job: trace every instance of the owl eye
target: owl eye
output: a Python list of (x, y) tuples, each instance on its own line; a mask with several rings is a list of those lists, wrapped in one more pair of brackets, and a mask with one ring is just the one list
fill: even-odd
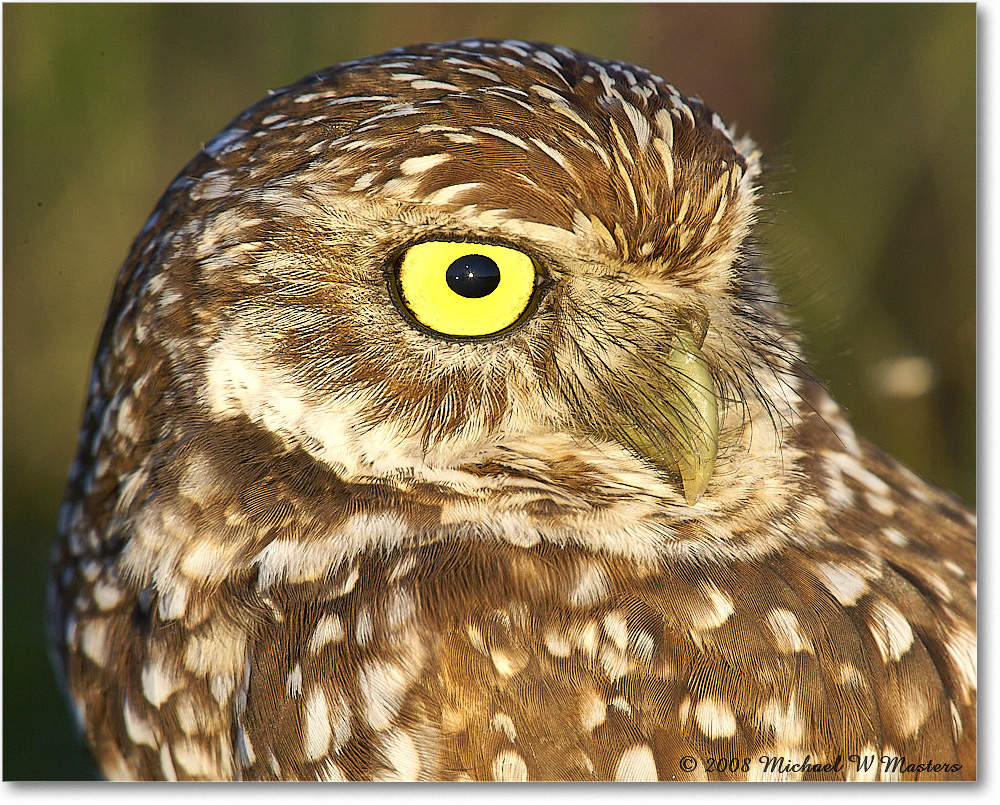
[(445, 241), (428, 241), (411, 246), (403, 255), (398, 265), (397, 286), (401, 301), (414, 319), (426, 328), (445, 335), (472, 337), (495, 334), (517, 323), (529, 307), (537, 284), (537, 274), (534, 262), (529, 256), (513, 248), (489, 244)]

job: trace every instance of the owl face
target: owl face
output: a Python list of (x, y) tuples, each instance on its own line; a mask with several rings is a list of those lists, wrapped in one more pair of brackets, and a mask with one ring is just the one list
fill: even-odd
[[(166, 209), (180, 233), (145, 288), (159, 320), (180, 325), (171, 369), (188, 383), (190, 413), (205, 426), (245, 417), (345, 478), (405, 478), (452, 489), (481, 489), (485, 481), (464, 468), (487, 461), (550, 487), (579, 490), (582, 460), (595, 488), (643, 488), (683, 513), (703, 496), (742, 433), (750, 409), (771, 406), (785, 380), (765, 353), (777, 339), (759, 337), (777, 326), (765, 287), (749, 264), (758, 158), (750, 142), (735, 142), (716, 115), (654, 76), (627, 65), (580, 58), (562, 49), (511, 43), (456, 43), (390, 53), (320, 74), (255, 106), (214, 139), (173, 185)], [(726, 391), (744, 387), (763, 391), (730, 407)], [(786, 344), (773, 352), (790, 365)]]

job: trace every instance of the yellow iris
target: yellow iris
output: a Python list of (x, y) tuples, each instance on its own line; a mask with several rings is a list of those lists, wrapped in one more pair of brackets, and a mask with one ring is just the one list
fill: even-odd
[(531, 302), (536, 280), (535, 266), (530, 256), (511, 248), (489, 244), (443, 241), (430, 241), (414, 245), (405, 252), (399, 267), (399, 288), (402, 300), (416, 320), (431, 330), (448, 335), (473, 337), (494, 334), (516, 323)]

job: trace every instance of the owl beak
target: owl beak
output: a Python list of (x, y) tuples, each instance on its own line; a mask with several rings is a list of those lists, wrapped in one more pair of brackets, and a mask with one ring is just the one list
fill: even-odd
[[(669, 346), (664, 352), (648, 351), (632, 352), (588, 391), (587, 404), (574, 409), (576, 424), (584, 433), (619, 443), (647, 461), (674, 483), (678, 481), (687, 504), (692, 505), (701, 498), (712, 478), (719, 442), (719, 419), (714, 379), (701, 348), (708, 326), (707, 317), (687, 317), (662, 338)], [(574, 399), (583, 399), (584, 395), (574, 393)]]
[(680, 485), (688, 505), (696, 503), (706, 490), (714, 471), (719, 435), (718, 409), (713, 377), (700, 347), (701, 340), (693, 330), (681, 324), (670, 334), (671, 348), (664, 358), (655, 354), (633, 354), (629, 363), (620, 367), (590, 395), (588, 405), (577, 410), (578, 423), (584, 431), (626, 446)]
[(671, 405), (664, 413), (673, 428), (675, 441), (673, 453), (682, 482), (683, 491), (688, 505), (697, 502), (706, 489), (712, 476), (718, 447), (719, 425), (717, 403), (713, 379), (707, 363), (692, 332), (685, 328), (677, 328), (677, 345), (667, 357), (666, 363), (669, 368), (675, 394), (671, 394)]

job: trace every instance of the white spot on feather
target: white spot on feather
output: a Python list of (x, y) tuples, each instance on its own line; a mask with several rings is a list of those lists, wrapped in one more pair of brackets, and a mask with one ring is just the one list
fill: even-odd
[(645, 116), (629, 102), (622, 100), (622, 105), (634, 132), (638, 146), (643, 149), (649, 144), (651, 137), (651, 131), (649, 123)]
[(568, 174), (573, 176), (573, 172), (563, 154), (553, 147), (536, 137), (532, 137), (531, 142), (540, 150), (548, 156)]
[(654, 113), (654, 119), (657, 125), (660, 135), (667, 150), (672, 149), (674, 131), (673, 124), (673, 120), (668, 110), (661, 108)]
[(147, 745), (155, 749), (158, 744), (152, 726), (138, 715), (133, 708), (126, 691), (124, 698), (124, 720), (127, 733), (134, 743)]
[(527, 655), (522, 652), (511, 652), (494, 651), (490, 653), (490, 658), (496, 670), (501, 676), (510, 677), (519, 673), (526, 665), (528, 661)]
[(836, 599), (840, 603), (845, 606), (853, 606), (869, 589), (867, 581), (855, 571), (841, 564), (827, 563), (822, 563), (815, 567), (819, 580), (823, 583)]
[(339, 766), (332, 761), (326, 760), (317, 774), (317, 778), (321, 781), (330, 782), (347, 782), (347, 778)]
[(230, 567), (229, 557), (216, 545), (210, 542), (203, 542), (191, 548), (185, 553), (181, 562), (181, 570), (187, 575), (197, 579), (206, 579), (224, 576), (229, 573)]
[(810, 640), (803, 635), (798, 619), (794, 613), (786, 609), (777, 608), (772, 610), (767, 617), (767, 622), (776, 639), (778, 649), (784, 653), (795, 653), (801, 651), (814, 654), (813, 646)]
[(383, 730), (389, 727), (407, 693), (412, 677), (399, 666), (390, 663), (374, 662), (365, 667), (359, 674), (359, 683), (365, 703), (365, 717), (370, 726), (377, 731)]
[(634, 669), (625, 651), (609, 644), (605, 644), (601, 649), (600, 654), (600, 662), (606, 674), (610, 680), (614, 681), (630, 673)]
[(511, 743), (515, 743), (517, 735), (513, 720), (506, 713), (498, 712), (494, 716), (490, 724), (491, 728), (496, 732), (504, 734)]
[(367, 645), (373, 635), (373, 624), (371, 614), (367, 608), (363, 608), (358, 612), (355, 627), (355, 638), (357, 643), (362, 646)]
[(709, 739), (716, 739), (730, 737), (736, 734), (737, 724), (733, 712), (726, 703), (710, 697), (706, 697), (700, 700), (694, 708), (694, 717), (702, 731)]
[(252, 742), (246, 730), (241, 723), (238, 723), (235, 748), (237, 760), (241, 766), (248, 767), (254, 764), (256, 760), (256, 756)]
[(707, 597), (707, 606), (698, 610), (696, 615), (692, 618), (693, 628), (700, 631), (720, 628), (735, 611), (732, 600), (727, 595), (711, 584), (703, 584), (703, 590)]
[(952, 729), (953, 737), (956, 742), (961, 740), (964, 733), (963, 723), (960, 712), (954, 701), (950, 701), (950, 709), (952, 721)]
[(244, 663), (247, 636), (237, 624), (216, 623), (214, 627), (192, 636), (188, 641), (184, 656), (184, 661), (187, 668), (197, 674), (220, 673), (235, 671)]
[(460, 92), (460, 88), (453, 84), (429, 80), (420, 79), (411, 81), (411, 87), (418, 90), (433, 89), (442, 89), (450, 91)]
[(449, 160), (450, 156), (448, 154), (441, 153), (437, 154), (409, 158), (403, 161), (400, 165), (401, 172), (405, 175), (412, 175), (425, 172), (428, 170)]
[(640, 631), (634, 634), (635, 646), (635, 651), (639, 660), (646, 663), (651, 662), (655, 648), (655, 640), (647, 631)]
[(210, 754), (203, 749), (197, 742), (189, 738), (174, 742), (171, 747), (174, 760), (191, 778), (205, 780), (216, 778), (219, 772), (216, 764)]
[(172, 782), (177, 781), (176, 773), (171, 756), (169, 746), (164, 743), (160, 748), (160, 764), (166, 780)]
[(410, 573), (417, 566), (417, 558), (415, 553), (409, 553), (400, 561), (396, 565), (390, 574), (388, 580), (391, 582), (403, 577)]
[(222, 707), (226, 706), (227, 702), (235, 687), (235, 679), (233, 674), (215, 674), (210, 677), (210, 687), (213, 697), (218, 703)]
[(775, 739), (780, 745), (789, 746), (794, 746), (802, 742), (805, 736), (806, 723), (797, 706), (794, 694), (786, 702), (772, 697), (758, 712), (758, 719), (762, 726), (771, 728), (774, 732)]
[(953, 623), (946, 630), (944, 645), (948, 655), (957, 671), (967, 697), (970, 691), (977, 689), (977, 638), (975, 633), (962, 623)]
[(212, 200), (226, 197), (233, 192), (231, 177), (223, 170), (209, 172), (203, 175), (200, 181), (191, 188), (190, 195), (193, 199), (204, 200)]
[(549, 628), (545, 633), (544, 640), (547, 649), (553, 656), (560, 657), (568, 657), (572, 650), (572, 645), (567, 637), (553, 628)]
[(487, 69), (472, 67), (464, 67), (459, 69), (461, 72), (483, 78), (498, 83), (502, 83), (502, 79), (495, 73)]
[(584, 729), (588, 731), (592, 731), (605, 721), (607, 713), (607, 705), (601, 697), (594, 692), (584, 700), (581, 710), (581, 723)]
[(112, 609), (122, 600), (124, 593), (120, 587), (99, 579), (91, 590), (94, 601), (100, 609), (106, 611)]
[(842, 686), (858, 687), (863, 689), (867, 689), (867, 684), (856, 666), (852, 663), (845, 663), (841, 665), (838, 674), (837, 681)]
[(161, 660), (152, 659), (142, 668), (141, 677), (142, 688), (145, 698), (154, 706), (159, 708), (172, 694), (184, 686), (184, 681), (175, 674)]
[(877, 496), (888, 497), (892, 491), (889, 485), (873, 473), (866, 469), (855, 456), (842, 452), (828, 452), (826, 456), (827, 462), (838, 469), (844, 474), (859, 482), (868, 491)]
[(108, 621), (103, 619), (86, 621), (82, 624), (80, 641), (81, 649), (86, 656), (99, 666), (104, 667), (107, 661), (107, 641)]
[(303, 745), (305, 756), (308, 760), (316, 760), (325, 756), (329, 748), (332, 732), (329, 716), (327, 698), (321, 687), (317, 686), (312, 691), (306, 701), (304, 708), (304, 714)]
[(601, 566), (596, 563), (587, 563), (578, 570), (574, 583), (567, 596), (570, 604), (579, 607), (589, 607), (603, 600), (609, 594), (609, 582), (606, 574)]
[(237, 148), (247, 136), (248, 132), (243, 129), (234, 127), (226, 130), (217, 135), (205, 145), (203, 149), (205, 153), (212, 157), (216, 157), (226, 152)]
[(614, 611), (607, 613), (603, 621), (604, 630), (618, 648), (622, 650), (626, 648), (628, 640), (628, 629), (626, 620), (620, 613)]
[(369, 188), (372, 184), (374, 180), (378, 175), (376, 172), (366, 172), (357, 178), (351, 188), (351, 192), (360, 192)]
[(530, 150), (528, 144), (521, 138), (513, 134), (503, 130), (492, 127), (484, 126), (473, 126), (472, 129), (506, 141), (526, 151)]
[(301, 664), (297, 663), (289, 673), (286, 682), (286, 692), (290, 697), (295, 698), (301, 695), (302, 687), (302, 671)]
[(865, 498), (871, 508), (878, 513), (887, 517), (892, 516), (896, 510), (896, 504), (892, 501), (890, 497), (867, 492)]
[(75, 649), (77, 648), (78, 635), (79, 631), (77, 618), (75, 614), (70, 613), (67, 618), (65, 625), (64, 631), (66, 643)]
[(421, 765), (420, 757), (416, 746), (411, 736), (405, 732), (398, 729), (385, 734), (382, 740), (381, 748), (386, 759), (392, 768), (392, 771), (378, 779), (389, 781), (417, 781), (420, 775)]
[(869, 615), (868, 626), (884, 662), (897, 661), (913, 646), (914, 637), (911, 627), (904, 616), (890, 603), (880, 599), (872, 601)]
[(466, 182), (443, 187), (429, 194), (426, 198), (427, 203), (433, 205), (445, 205), (453, 202), (456, 197), (467, 191), (480, 187), (482, 183), (476, 182)]
[(900, 547), (906, 547), (909, 543), (909, 539), (901, 532), (895, 528), (891, 527), (885, 527), (881, 530), (885, 538), (894, 544)]
[(597, 623), (591, 619), (586, 622), (575, 629), (575, 641), (577, 648), (588, 656), (593, 657), (596, 655), (598, 647), (599, 631)]
[(176, 581), (168, 587), (161, 589), (157, 606), (157, 611), (160, 618), (164, 620), (172, 620), (182, 617), (186, 610), (188, 591), (187, 585)]
[(341, 620), (336, 614), (328, 614), (322, 616), (317, 623), (309, 643), (310, 650), (314, 655), (328, 645), (340, 641), (344, 636), (344, 628)]
[(929, 702), (917, 686), (910, 685), (900, 702), (898, 727), (902, 736), (908, 738), (915, 737), (925, 722), (930, 712)]
[(445, 138), (451, 142), (458, 144), (476, 144), (480, 142), (476, 137), (468, 134), (457, 132), (448, 132), (444, 134)]
[(492, 777), (496, 781), (524, 782), (528, 781), (528, 770), (523, 758), (513, 750), (505, 749), (497, 754), (491, 766)]
[(615, 780), (621, 782), (657, 782), (658, 778), (655, 761), (651, 748), (646, 744), (637, 744), (626, 750), (622, 755), (616, 767)]

